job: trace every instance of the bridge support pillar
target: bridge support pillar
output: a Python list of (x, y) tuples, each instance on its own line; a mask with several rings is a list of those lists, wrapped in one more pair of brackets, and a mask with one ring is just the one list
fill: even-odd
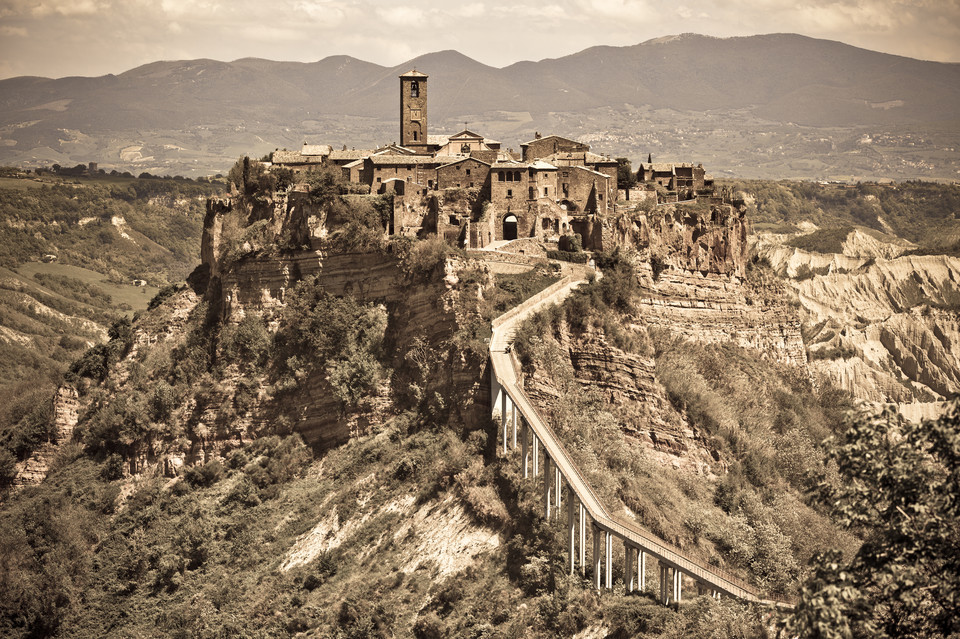
[(502, 389), (502, 394), (501, 417), (503, 436), (503, 451), (506, 455), (508, 451), (508, 422), (509, 422), (507, 409), (510, 401), (506, 392), (506, 389)]
[(512, 402), (511, 405), (511, 412), (512, 434), (512, 447), (515, 451), (517, 447), (518, 430), (517, 425), (517, 415), (516, 404)]
[(669, 568), (661, 562), (659, 562), (659, 600), (664, 605), (669, 605)]
[(679, 569), (673, 568), (672, 591), (673, 589), (672, 597), (674, 602), (680, 604), (682, 597), (682, 573)]
[(645, 551), (638, 549), (637, 566), (637, 571), (638, 591), (642, 593), (645, 589), (646, 585), (646, 561), (647, 557)]
[(528, 442), (530, 431), (525, 419), (524, 420), (521, 415), (521, 432), (520, 436), (521, 442), (522, 476), (526, 480), (529, 476), (529, 447)]
[(634, 591), (635, 587), (635, 575), (633, 571), (633, 561), (635, 550), (633, 547), (626, 543), (624, 544), (625, 564), (624, 574), (626, 590), (628, 593)]
[(579, 559), (581, 570), (581, 574), (585, 576), (586, 564), (586, 510), (582, 503), (578, 502), (579, 547)]
[(532, 472), (534, 478), (538, 476), (539, 472), (540, 448), (540, 442), (536, 434), (532, 432)]
[(544, 494), (543, 494), (545, 518), (549, 521), (551, 517), (552, 501), (552, 489), (551, 485), (552, 481), (550, 458), (544, 454), (543, 462), (544, 470)]
[(555, 504), (557, 517), (560, 516), (562, 505), (561, 500), (563, 480), (562, 474), (558, 465), (554, 464), (555, 476), (554, 481)]
[(568, 545), (570, 568), (570, 573), (572, 576), (575, 572), (576, 564), (576, 519), (574, 505), (573, 491), (568, 488), (567, 518)]
[(596, 525), (592, 526), (593, 546), (593, 558), (594, 584), (596, 589), (600, 591), (601, 585), (601, 567), (602, 563), (601, 548), (601, 531)]
[(605, 584), (607, 589), (612, 589), (613, 585), (613, 564), (612, 560), (613, 548), (613, 536), (611, 532), (607, 531), (605, 534)]

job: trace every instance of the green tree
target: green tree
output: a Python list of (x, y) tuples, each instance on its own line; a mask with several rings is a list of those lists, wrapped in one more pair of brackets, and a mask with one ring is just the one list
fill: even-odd
[(631, 163), (628, 158), (621, 157), (616, 159), (617, 165), (617, 189), (629, 189), (636, 185), (637, 181), (636, 174), (633, 172)]
[(805, 584), (800, 603), (789, 624), (792, 631), (804, 637), (939, 637), (960, 634), (960, 488), (960, 401), (955, 400), (939, 419), (918, 424), (902, 421), (892, 409), (862, 413), (851, 419), (846, 431), (827, 442), (828, 456), (836, 465), (840, 475), (834, 483), (820, 485), (824, 498), (844, 526), (865, 531), (864, 544), (847, 565), (834, 553), (817, 558), (813, 577)]

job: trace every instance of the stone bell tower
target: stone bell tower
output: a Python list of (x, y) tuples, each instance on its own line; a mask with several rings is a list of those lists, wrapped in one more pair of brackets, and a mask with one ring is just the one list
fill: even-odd
[(414, 70), (400, 76), (401, 99), (400, 104), (400, 145), (421, 152), (426, 151), (427, 145), (427, 75)]

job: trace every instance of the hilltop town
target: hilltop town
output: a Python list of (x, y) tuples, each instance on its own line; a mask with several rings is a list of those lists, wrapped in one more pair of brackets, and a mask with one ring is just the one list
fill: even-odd
[[(393, 195), (393, 215), (385, 232), (416, 237), (433, 233), (465, 248), (485, 248), (496, 242), (527, 238), (556, 242), (565, 236), (579, 235), (584, 249), (603, 249), (603, 234), (596, 221), (622, 210), (631, 210), (660, 203), (705, 200), (718, 205), (722, 199), (714, 197), (713, 181), (701, 165), (685, 163), (653, 163), (651, 157), (633, 174), (628, 161), (591, 151), (590, 145), (556, 135), (540, 135), (520, 145), (520, 151), (503, 148), (502, 144), (467, 128), (451, 135), (431, 135), (428, 126), (428, 76), (414, 69), (400, 76), (400, 140), (374, 149), (334, 149), (331, 145), (305, 143), (299, 151), (275, 150), (270, 156), (269, 169), (275, 172), (289, 171), (296, 179), (324, 167), (338, 166), (344, 180), (357, 186), (360, 193)], [(461, 197), (447, 197), (456, 192), (466, 192), (469, 206), (463, 206)], [(629, 179), (618, 185), (618, 170), (622, 176), (625, 167)], [(462, 203), (458, 206), (444, 206), (448, 199)]]

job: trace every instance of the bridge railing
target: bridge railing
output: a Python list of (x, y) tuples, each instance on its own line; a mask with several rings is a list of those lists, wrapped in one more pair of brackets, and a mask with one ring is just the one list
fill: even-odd
[[(791, 601), (784, 598), (763, 597), (757, 589), (741, 579), (719, 568), (707, 565), (666, 541), (641, 528), (637, 523), (610, 513), (546, 419), (534, 405), (520, 386), (520, 364), (513, 352), (506, 354), (516, 382), (509, 380), (497, 366), (498, 357), (492, 357), (494, 372), (498, 382), (525, 419), (528, 425), (539, 438), (567, 479), (567, 483), (590, 514), (595, 524), (697, 579), (723, 590), (733, 596), (762, 603), (790, 605)], [(556, 294), (579, 278), (570, 275), (555, 283), (523, 304), (493, 320), (494, 331), (539, 303)]]

